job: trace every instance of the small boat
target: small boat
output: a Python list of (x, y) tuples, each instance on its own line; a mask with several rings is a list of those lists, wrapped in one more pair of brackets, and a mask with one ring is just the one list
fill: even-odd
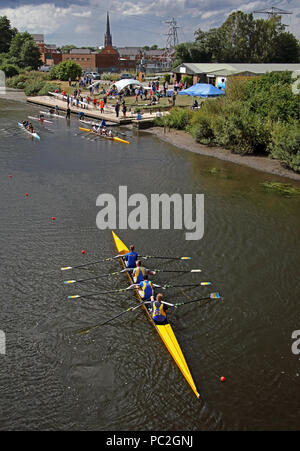
[(22, 128), (22, 129), (33, 137), (39, 140), (40, 140), (40, 136), (35, 132), (36, 133), (32, 133), (27, 129), (26, 129), (22, 123), (18, 122), (18, 126)]
[[(145, 304), (142, 307), (146, 313), (148, 318), (160, 336), (166, 347), (169, 352), (189, 385), (197, 397), (198, 399), (200, 395), (197, 389), (190, 371), (184, 356), (172, 328), (170, 324), (162, 325), (157, 325), (153, 320), (148, 309)], [(124, 255), (130, 251), (127, 247), (113, 231), (112, 233), (114, 242), (116, 250), (118, 255)], [(130, 284), (134, 283), (130, 272), (125, 272), (129, 280)], [(126, 267), (124, 258), (123, 257), (119, 259), (121, 264), (124, 270)], [(141, 304), (143, 301), (138, 292), (138, 290), (135, 290), (138, 299)]]
[(43, 111), (40, 111), (40, 113), (51, 117), (55, 117), (65, 119), (65, 116), (61, 116), (57, 114)]
[(52, 124), (54, 123), (51, 121), (46, 120), (46, 119), (34, 117), (32, 116), (28, 116), (29, 119), (38, 121), (43, 123)]
[(111, 140), (122, 143), (129, 144), (130, 144), (129, 142), (118, 137), (112, 137), (105, 135), (98, 134), (98, 133), (91, 129), (87, 129), (85, 128), (79, 127), (79, 129), (88, 133), (92, 133), (99, 137)]

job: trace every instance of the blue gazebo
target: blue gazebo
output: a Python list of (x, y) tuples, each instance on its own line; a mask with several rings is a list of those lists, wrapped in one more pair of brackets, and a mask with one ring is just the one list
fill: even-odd
[(211, 84), (198, 83), (186, 89), (179, 92), (178, 95), (183, 95), (196, 96), (204, 98), (211, 97), (216, 97), (221, 95), (225, 95), (225, 92), (217, 88)]

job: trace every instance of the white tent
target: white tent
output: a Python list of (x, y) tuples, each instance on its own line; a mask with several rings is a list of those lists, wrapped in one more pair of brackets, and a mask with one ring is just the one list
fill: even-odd
[(113, 83), (110, 88), (112, 88), (114, 85), (119, 93), (121, 91), (130, 85), (143, 87), (142, 82), (141, 84), (138, 80), (130, 79), (123, 79)]

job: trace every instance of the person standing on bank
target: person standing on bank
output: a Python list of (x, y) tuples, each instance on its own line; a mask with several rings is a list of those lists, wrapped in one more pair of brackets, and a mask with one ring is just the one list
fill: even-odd
[(116, 117), (118, 118), (119, 117), (120, 105), (118, 101), (117, 102), (115, 106)]

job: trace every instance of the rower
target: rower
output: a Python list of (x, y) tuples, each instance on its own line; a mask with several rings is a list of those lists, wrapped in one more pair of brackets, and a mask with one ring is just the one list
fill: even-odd
[(104, 119), (102, 119), (101, 124), (102, 129), (103, 128), (106, 127), (106, 123)]
[(135, 283), (139, 283), (143, 281), (144, 280), (146, 275), (154, 275), (157, 273), (155, 272), (150, 270), (142, 266), (142, 264), (140, 260), (139, 260), (137, 261), (136, 262), (136, 268), (133, 269), (133, 274), (132, 272), (133, 279)]
[(42, 122), (44, 119), (44, 114), (42, 113), (39, 114), (39, 118)]
[(55, 110), (52, 108), (50, 108), (49, 113), (51, 114), (55, 114)]
[(141, 298), (144, 300), (150, 299), (154, 294), (154, 286), (151, 281), (148, 280), (148, 275), (144, 275), (144, 280), (139, 283), (131, 285), (128, 289), (138, 289), (138, 292)]
[(125, 254), (120, 254), (114, 257), (115, 259), (121, 257), (125, 259), (127, 268), (135, 268), (136, 266), (136, 262), (138, 255), (137, 251), (136, 253), (135, 250), (134, 245), (131, 245), (129, 249), (130, 249), (130, 252), (124, 255)]
[(57, 104), (55, 107), (56, 114), (59, 115), (59, 108)]
[(135, 268), (136, 266), (136, 262), (138, 255), (137, 251), (136, 253), (135, 250), (134, 245), (131, 245), (129, 249), (130, 249), (130, 252), (125, 255), (126, 265), (127, 268)]
[(110, 130), (109, 129), (108, 134), (109, 137), (113, 137), (112, 131)]
[(151, 316), (156, 325), (163, 325), (168, 324), (167, 317), (168, 310), (167, 306), (163, 303), (162, 298), (163, 300), (163, 296), (161, 293), (157, 294), (156, 299), (154, 299), (154, 296), (151, 296)]

